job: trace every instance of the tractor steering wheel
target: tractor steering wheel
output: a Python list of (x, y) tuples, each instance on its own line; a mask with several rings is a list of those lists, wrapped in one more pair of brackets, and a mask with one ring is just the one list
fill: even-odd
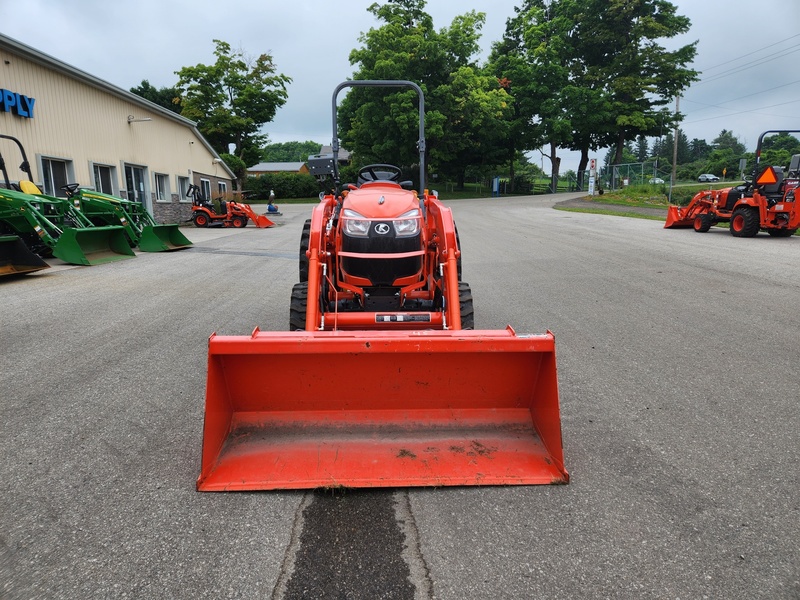
[(66, 192), (68, 197), (72, 197), (79, 188), (79, 183), (68, 183), (70, 184), (62, 185), (60, 189)]
[(396, 166), (387, 164), (373, 164), (362, 167), (357, 174), (359, 184), (380, 181), (387, 181), (399, 183), (402, 172), (400, 168)]

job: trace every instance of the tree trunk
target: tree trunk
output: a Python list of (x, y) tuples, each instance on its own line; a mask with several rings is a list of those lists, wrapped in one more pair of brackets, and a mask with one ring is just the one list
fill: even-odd
[(556, 193), (557, 190), (561, 159), (557, 155), (557, 146), (555, 142), (551, 142), (550, 147), (551, 173), (551, 193)]
[(582, 147), (580, 150), (581, 156), (578, 168), (577, 177), (578, 175), (578, 189), (583, 192), (584, 186), (584, 182), (586, 170), (587, 165), (589, 161), (588, 152), (589, 154), (589, 147)]
[(616, 189), (620, 186), (617, 180), (618, 169), (613, 168), (613, 165), (618, 165), (622, 163), (623, 157), (623, 152), (625, 141), (625, 134), (621, 130), (617, 139), (615, 156), (613, 161), (612, 170), (612, 181), (611, 185), (612, 189)]
[(515, 172), (514, 168), (515, 156), (514, 146), (512, 142), (510, 150), (509, 170), (510, 176), (510, 189), (512, 193), (515, 191)]
[(617, 139), (613, 164), (618, 165), (622, 163), (623, 157), (623, 151), (625, 143), (625, 136), (624, 132), (620, 132)]
[(458, 173), (457, 180), (457, 190), (459, 191), (463, 191), (465, 186), (465, 170), (461, 169)]

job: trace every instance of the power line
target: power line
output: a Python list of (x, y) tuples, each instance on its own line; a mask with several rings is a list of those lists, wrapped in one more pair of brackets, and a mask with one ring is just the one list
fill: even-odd
[(744, 71), (752, 68), (792, 54), (800, 50), (800, 43), (777, 53), (760, 58), (731, 69), (722, 72), (694, 84), (699, 85), (716, 81), (734, 74), (738, 74)]
[[(723, 102), (720, 104), (724, 104), (758, 95), (762, 95), (765, 93), (795, 84), (800, 83), (800, 79), (792, 82), (773, 87), (768, 89), (762, 90)], [(698, 112), (712, 108), (718, 108), (724, 110), (733, 110), (719, 105), (712, 105), (698, 102), (684, 98), (684, 100), (692, 104), (697, 104), (705, 107), (700, 109), (697, 112)]]
[[(742, 114), (752, 113), (753, 114), (764, 114), (759, 112), (759, 111), (789, 104), (800, 102), (800, 98), (786, 102), (776, 104), (757, 108), (758, 109), (740, 111), (725, 115), (722, 115), (714, 117), (710, 117), (693, 121), (688, 121), (684, 124), (690, 124), (722, 118), (726, 118)], [(775, 116), (774, 114), (769, 116)]]
[(796, 34), (785, 39), (774, 43), (757, 50), (748, 53), (748, 54), (737, 57), (724, 62), (702, 70), (704, 72), (712, 70), (719, 67), (753, 55), (757, 53), (780, 44), (782, 43), (800, 36), (800, 34)]

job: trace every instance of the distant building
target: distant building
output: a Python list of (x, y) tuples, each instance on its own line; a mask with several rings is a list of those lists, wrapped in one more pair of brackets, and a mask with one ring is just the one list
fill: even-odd
[(260, 176), (269, 173), (285, 173), (306, 174), (310, 173), (308, 167), (305, 162), (263, 162), (247, 168), (246, 173), (249, 176)]
[[(48, 195), (65, 197), (62, 186), (71, 183), (142, 203), (158, 222), (184, 221), (191, 216), (191, 200), (186, 193), (190, 183), (199, 186), (207, 197), (225, 194), (231, 190), (235, 176), (197, 129), (195, 122), (0, 33), (0, 133), (18, 138), (26, 150), (36, 185)], [(11, 140), (0, 139), (0, 151), (8, 168), (10, 180), (23, 178), (16, 168), (20, 161), (19, 152)]]

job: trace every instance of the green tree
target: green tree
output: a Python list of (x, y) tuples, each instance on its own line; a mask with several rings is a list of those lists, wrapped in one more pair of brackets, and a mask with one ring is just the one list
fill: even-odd
[(689, 144), (690, 163), (706, 158), (710, 154), (712, 147), (704, 140), (694, 138)]
[(636, 155), (638, 162), (642, 162), (646, 161), (649, 157), (649, 147), (647, 137), (643, 135), (639, 135), (636, 139)]
[[(467, 168), (472, 164), (491, 164), (501, 160), (495, 148), (502, 142), (511, 99), (494, 78), (486, 76), (475, 62), (484, 15), (473, 11), (456, 17), (449, 27), (437, 31), (429, 14), (425, 12), (425, 0), (391, 0), (382, 4), (372, 4), (368, 9), (382, 24), (359, 36), (360, 47), (351, 52), (350, 61), (356, 68), (354, 79), (409, 80), (419, 84), (425, 95), (426, 161), (431, 171), (451, 177), (462, 183)], [(339, 124), (343, 145), (353, 152), (358, 163), (387, 162), (409, 167), (418, 163), (418, 106), (416, 93), (411, 89), (356, 87), (349, 90), (339, 105)]]
[(504, 38), (494, 45), (489, 61), (489, 67), (507, 88), (515, 100), (509, 132), (511, 139), (507, 149), (510, 160), (520, 150), (533, 150), (546, 144), (551, 168), (552, 185), (555, 189), (560, 168), (560, 159), (557, 155), (558, 146), (570, 142), (574, 130), (569, 114), (565, 109), (565, 97), (571, 93), (587, 102), (585, 91), (570, 86), (568, 66), (572, 53), (568, 34), (573, 25), (568, 17), (554, 10), (554, 2), (547, 6), (543, 0), (527, 0), (507, 22)]
[(683, 130), (678, 129), (677, 146), (677, 164), (683, 164), (691, 161), (691, 147), (687, 137)]
[(263, 54), (253, 60), (247, 59), (241, 50), (234, 51), (228, 43), (214, 39), (216, 62), (211, 65), (198, 64), (192, 67), (184, 67), (175, 73), (179, 76), (177, 87), (180, 91), (181, 114), (197, 123), (200, 131), (217, 151), (223, 153), (228, 151), (229, 144), (235, 144), (234, 154), (247, 164), (256, 164), (261, 156), (261, 147), (266, 141), (266, 136), (259, 133), (262, 126), (273, 119), (278, 108), (284, 104), (288, 96), (285, 86), (292, 81), (289, 77), (277, 73), (271, 55)]
[(742, 155), (746, 152), (746, 148), (734, 134), (730, 131), (723, 129), (717, 137), (711, 143), (713, 148), (719, 150), (729, 149), (735, 155)]
[(261, 160), (265, 162), (306, 162), (310, 155), (318, 154), (322, 144), (317, 142), (309, 141), (301, 142), (296, 141), (267, 144), (262, 150)]
[(156, 88), (150, 84), (148, 80), (144, 79), (139, 86), (134, 87), (130, 89), (131, 92), (175, 113), (180, 113), (181, 111), (179, 96), (181, 92), (175, 87), (168, 87)]
[(779, 133), (781, 134), (766, 136), (762, 142), (762, 154), (760, 164), (778, 166), (788, 167), (792, 156), (800, 153), (800, 140), (793, 136), (787, 133)]
[(511, 94), (517, 99), (528, 98), (527, 105), (515, 104), (515, 126), (511, 130), (516, 142), (526, 144), (525, 149), (533, 149), (532, 142), (550, 144), (552, 157), (554, 144), (580, 151), (579, 173), (585, 171), (590, 151), (613, 144), (617, 163), (621, 161), (625, 143), (641, 135), (652, 136), (673, 125), (679, 117), (665, 107), (675, 96), (697, 78), (696, 72), (685, 67), (695, 56), (695, 44), (686, 45), (670, 53), (655, 41), (672, 37), (688, 31), (690, 20), (675, 14), (676, 8), (666, 0), (527, 0), (508, 21), (503, 40), (495, 45), (490, 61), (498, 77), (510, 81)]
[(577, 60), (582, 60), (580, 80), (605, 82), (604, 90), (611, 104), (609, 133), (615, 134), (616, 159), (621, 159), (625, 142), (639, 135), (657, 136), (663, 127), (671, 126), (681, 117), (666, 110), (667, 105), (697, 78), (697, 72), (687, 67), (696, 55), (696, 42), (668, 52), (657, 40), (674, 37), (689, 30), (690, 19), (676, 14), (676, 7), (667, 0), (564, 0), (575, 7), (579, 6), (574, 35), (578, 42)]
[(431, 96), (442, 113), (448, 116), (446, 132), (432, 147), (430, 155), (432, 163), (439, 166), (439, 172), (457, 182), (458, 189), (464, 189), (465, 176), (469, 167), (490, 167), (504, 162), (503, 143), (508, 131), (508, 118), (510, 114), (510, 99), (494, 77), (482, 74), (472, 67), (464, 66), (452, 74), (447, 85), (439, 86)]

